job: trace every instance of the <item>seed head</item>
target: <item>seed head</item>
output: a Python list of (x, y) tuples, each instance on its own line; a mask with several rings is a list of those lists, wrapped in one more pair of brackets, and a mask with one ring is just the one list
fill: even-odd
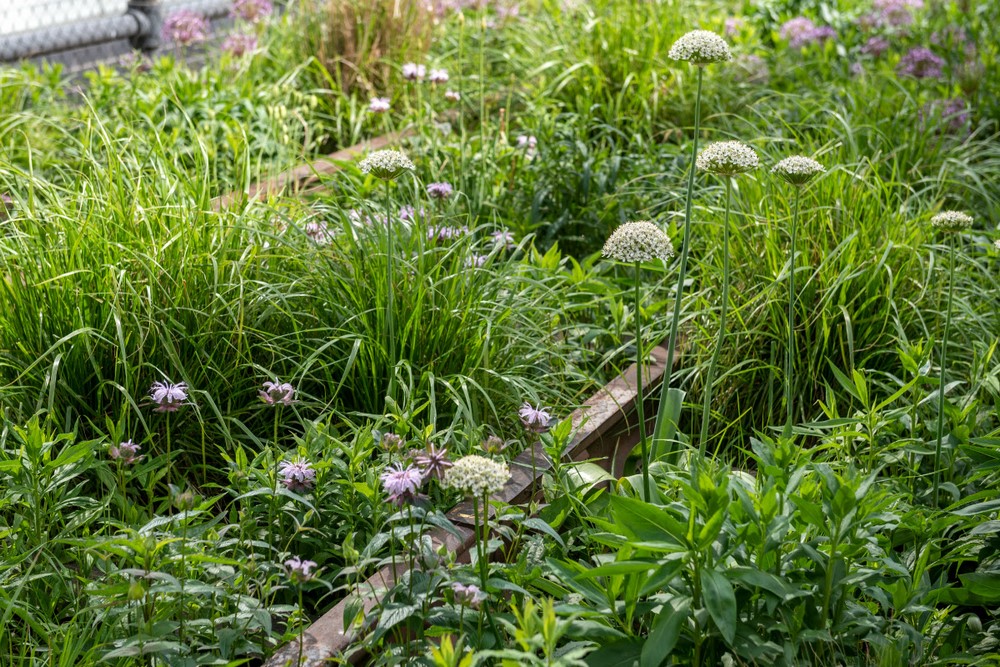
[(606, 241), (602, 252), (603, 256), (622, 262), (645, 262), (656, 258), (666, 260), (674, 255), (674, 249), (669, 237), (650, 221), (625, 222), (617, 228)]
[(781, 160), (772, 168), (771, 172), (793, 186), (800, 187), (809, 183), (814, 177), (825, 172), (825, 168), (818, 162), (810, 158), (802, 156), (791, 156)]
[(737, 141), (724, 141), (710, 144), (704, 148), (698, 156), (696, 162), (698, 169), (723, 176), (733, 176), (756, 169), (759, 165), (759, 158), (755, 151), (744, 143)]
[(949, 210), (938, 213), (931, 218), (931, 224), (941, 231), (954, 233), (966, 231), (972, 226), (974, 219), (969, 215), (964, 212)]
[(703, 65), (720, 62), (727, 62), (732, 60), (732, 54), (728, 45), (722, 37), (712, 32), (704, 30), (696, 30), (687, 33), (678, 39), (672, 46), (668, 54), (671, 59), (681, 61), (687, 61), (697, 65)]
[(394, 180), (407, 171), (411, 171), (415, 168), (412, 162), (401, 151), (391, 150), (378, 150), (368, 155), (358, 164), (362, 173), (370, 174), (382, 180)]

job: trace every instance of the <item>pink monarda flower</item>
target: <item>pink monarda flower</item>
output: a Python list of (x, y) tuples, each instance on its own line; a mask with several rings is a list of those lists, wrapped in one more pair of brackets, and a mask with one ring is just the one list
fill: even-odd
[(270, 16), (273, 12), (273, 6), (270, 0), (233, 0), (232, 13), (233, 17), (252, 23), (256, 23)]
[(449, 82), (449, 75), (446, 69), (431, 69), (428, 76), (429, 81), (433, 84), (443, 84)]
[(208, 35), (209, 27), (208, 21), (204, 16), (190, 10), (180, 10), (167, 17), (163, 24), (162, 31), (163, 38), (179, 45), (186, 46), (206, 40)]
[(251, 34), (235, 33), (228, 36), (224, 41), (222, 45), (222, 50), (228, 53), (235, 58), (239, 58), (256, 50), (258, 43), (257, 37)]
[(153, 412), (175, 412), (183, 405), (187, 399), (187, 384), (182, 382), (177, 384), (173, 384), (168, 381), (164, 382), (153, 382), (150, 391), (150, 400), (157, 406)]
[(311, 489), (315, 483), (316, 473), (309, 462), (301, 458), (297, 458), (290, 461), (283, 461), (279, 466), (278, 472), (283, 477), (282, 482), (287, 489), (293, 492), (298, 493)]
[(423, 481), (423, 475), (420, 469), (414, 465), (404, 466), (399, 462), (388, 468), (381, 476), (384, 490), (389, 496), (388, 501), (398, 506), (413, 502), (417, 499), (419, 489)]
[(469, 233), (469, 229), (465, 226), (461, 227), (442, 226), (438, 227), (432, 227), (427, 231), (428, 240), (440, 242), (457, 239)]
[(379, 114), (387, 112), (390, 108), (390, 99), (385, 97), (375, 97), (370, 100), (368, 108), (369, 112)]
[(403, 205), (399, 211), (399, 217), (402, 222), (413, 222), (419, 219), (427, 219), (426, 210), (422, 207), (418, 209), (410, 205)]
[(519, 410), (519, 415), (522, 423), (527, 430), (536, 433), (543, 433), (549, 430), (549, 425), (552, 418), (550, 414), (547, 410), (540, 407), (534, 407), (526, 401)]
[(448, 199), (453, 193), (453, 188), (451, 184), (446, 182), (437, 182), (428, 184), (427, 191), (428, 196), (434, 199)]
[(427, 479), (434, 478), (442, 480), (446, 471), (454, 465), (449, 458), (447, 449), (440, 449), (431, 443), (425, 451), (417, 452), (414, 457), (414, 461), (420, 468), (423, 478)]
[(405, 63), (402, 67), (402, 74), (404, 79), (411, 81), (422, 81), (426, 76), (426, 68), (424, 65), (411, 62), (409, 63)]
[(455, 602), (462, 606), (466, 606), (473, 609), (478, 609), (482, 601), (486, 599), (486, 596), (479, 587), (473, 584), (468, 585), (464, 585), (460, 583), (454, 583), (452, 586)]
[(276, 377), (274, 382), (267, 381), (263, 383), (263, 389), (259, 392), (259, 396), (262, 401), (269, 406), (284, 405), (288, 406), (294, 403), (295, 387), (289, 383), (281, 383)]
[(504, 249), (509, 250), (514, 249), (516, 245), (515, 237), (514, 233), (508, 230), (499, 230), (492, 233), (491, 236), (495, 244), (503, 247)]
[(127, 465), (131, 465), (140, 461), (144, 457), (137, 454), (142, 447), (129, 439), (116, 445), (110, 445), (108, 450), (109, 457), (113, 460), (117, 460)]
[(475, 254), (468, 257), (467, 262), (467, 266), (470, 268), (481, 268), (485, 266), (488, 260), (489, 256), (481, 254)]
[(537, 138), (533, 135), (519, 135), (516, 140), (518, 149), (532, 149), (536, 148), (537, 144)]
[(315, 576), (314, 570), (317, 566), (316, 562), (309, 560), (302, 560), (300, 557), (296, 556), (284, 562), (286, 574), (291, 581), (296, 584), (301, 584), (312, 580)]
[(457, 91), (451, 90), (447, 90), (444, 94), (445, 99), (452, 102), (458, 102), (461, 98), (461, 94)]

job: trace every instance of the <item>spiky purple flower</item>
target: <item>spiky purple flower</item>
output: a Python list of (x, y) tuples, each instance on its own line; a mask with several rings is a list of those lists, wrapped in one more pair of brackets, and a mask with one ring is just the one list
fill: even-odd
[(175, 412), (183, 405), (187, 399), (187, 384), (183, 382), (177, 384), (173, 384), (168, 381), (162, 382), (157, 381), (152, 384), (150, 391), (150, 399), (157, 406), (153, 412)]
[(128, 440), (115, 445), (110, 445), (108, 449), (109, 457), (113, 460), (118, 460), (127, 465), (131, 465), (140, 461), (144, 457), (138, 454), (142, 447), (130, 440)]
[(257, 37), (251, 34), (237, 33), (232, 33), (224, 41), (222, 45), (223, 50), (235, 58), (239, 58), (256, 50), (258, 43)]
[(292, 492), (299, 493), (306, 491), (312, 488), (315, 482), (316, 472), (312, 467), (311, 463), (304, 459), (300, 458), (296, 458), (290, 461), (282, 461), (279, 465), (278, 473), (284, 478), (281, 481), (284, 486)]
[(932, 78), (940, 78), (943, 73), (944, 60), (925, 47), (915, 47), (906, 53), (900, 61), (896, 69), (897, 74), (919, 79)]
[(453, 186), (447, 182), (437, 182), (428, 184), (427, 191), (428, 196), (434, 199), (448, 199), (453, 193)]
[(428, 76), (428, 80), (433, 84), (443, 84), (448, 82), (449, 75), (446, 69), (431, 69)]
[(491, 237), (496, 245), (503, 246), (505, 250), (510, 250), (516, 247), (515, 234), (508, 230), (499, 230), (492, 233)]
[(549, 425), (552, 418), (550, 414), (546, 409), (539, 407), (534, 407), (526, 401), (519, 410), (519, 415), (522, 423), (527, 430), (537, 433), (543, 433), (549, 430)]
[(369, 105), (369, 112), (374, 113), (383, 113), (389, 111), (390, 107), (390, 99), (386, 97), (375, 97), (370, 100)]
[(422, 81), (426, 76), (426, 65), (410, 62), (404, 64), (402, 67), (402, 74), (404, 79), (411, 81)]
[(183, 9), (169, 15), (163, 23), (162, 32), (163, 38), (178, 45), (186, 46), (206, 40), (208, 36), (209, 26), (207, 19), (202, 15), (191, 10)]
[(414, 465), (404, 466), (399, 462), (388, 468), (381, 476), (384, 490), (389, 496), (388, 501), (398, 506), (413, 502), (417, 499), (419, 489), (423, 481), (423, 475), (420, 469)]
[(459, 238), (464, 235), (470, 233), (466, 226), (460, 227), (441, 226), (428, 228), (428, 240), (442, 242)]
[(381, 435), (380, 441), (383, 448), (390, 452), (401, 452), (405, 445), (405, 439), (400, 435), (393, 433), (385, 433)]
[(235, 17), (251, 23), (256, 23), (270, 16), (273, 12), (273, 6), (270, 0), (233, 0), (232, 15)]
[(297, 585), (310, 581), (316, 576), (314, 570), (317, 566), (316, 562), (309, 560), (302, 560), (300, 557), (296, 556), (284, 562), (286, 574), (291, 581)]
[(461, 94), (457, 91), (451, 90), (447, 90), (444, 94), (445, 99), (452, 102), (458, 102), (461, 98)]
[(447, 449), (440, 449), (431, 443), (425, 451), (419, 452), (414, 456), (414, 461), (420, 468), (424, 479), (435, 478), (439, 480), (443, 479), (445, 471), (453, 465), (449, 458)]
[(291, 405), (294, 401), (295, 390), (294, 386), (289, 383), (281, 383), (276, 377), (274, 382), (267, 381), (263, 383), (263, 390), (259, 391), (259, 396), (264, 403), (270, 406), (281, 405)]
[(830, 26), (817, 26), (807, 17), (799, 16), (784, 23), (779, 30), (781, 38), (787, 40), (791, 48), (800, 48), (825, 41), (836, 37), (836, 33)]
[(879, 57), (888, 50), (890, 45), (888, 40), (880, 36), (871, 36), (862, 47), (860, 51), (864, 54), (877, 58)]
[(460, 605), (468, 607), (472, 609), (478, 609), (481, 603), (487, 596), (483, 593), (479, 587), (474, 584), (466, 585), (456, 582), (452, 586), (455, 602)]

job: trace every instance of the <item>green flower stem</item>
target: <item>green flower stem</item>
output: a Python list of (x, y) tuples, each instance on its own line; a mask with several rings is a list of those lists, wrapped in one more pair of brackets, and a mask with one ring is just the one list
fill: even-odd
[(654, 432), (659, 437), (665, 427), (667, 407), (667, 397), (671, 382), (678, 331), (690, 244), (689, 241), (692, 216), (692, 202), (700, 126), (700, 105), (704, 67), (698, 66), (697, 87), (694, 122), (694, 134), (687, 188), (684, 227), (679, 270), (674, 307), (669, 333), (666, 362)]
[(699, 441), (699, 463), (706, 456), (711, 404), (715, 372), (725, 340), (729, 294), (731, 278), (730, 273), (730, 216), (732, 181), (731, 177), (726, 176), (726, 200), (724, 221), (723, 248), (723, 285), (721, 299), (719, 327), (715, 348), (710, 362), (705, 382), (701, 429)]
[(391, 214), (390, 209), (390, 191), (389, 180), (385, 180), (385, 205), (386, 219), (385, 224), (387, 244), (387, 265), (386, 274), (387, 288), (386, 317), (384, 336), (384, 341), (388, 351), (388, 384), (387, 395), (389, 399), (394, 400), (395, 388), (395, 375), (396, 355), (394, 333), (394, 244)]
[(795, 283), (794, 276), (795, 270), (796, 236), (800, 202), (801, 188), (796, 186), (795, 192), (793, 217), (791, 227), (791, 244), (789, 268), (788, 308), (787, 315), (788, 339), (786, 353), (786, 366), (785, 370), (786, 388), (785, 392), (786, 406), (786, 434), (790, 435), (793, 422), (793, 374), (795, 346)]
[(938, 497), (940, 478), (940, 460), (942, 446), (944, 423), (945, 387), (945, 376), (947, 349), (950, 330), (953, 296), (954, 281), (955, 247), (954, 240), (949, 238), (949, 283), (944, 332), (940, 352), (940, 367), (938, 397), (938, 414), (934, 460), (933, 492), (932, 496), (934, 505), (938, 505)]
[(644, 350), (642, 340), (641, 321), (640, 264), (637, 260), (634, 264), (635, 271), (634, 286), (634, 313), (636, 357), (636, 400), (635, 398), (640, 443), (643, 487), (643, 495), (646, 500), (650, 500), (652, 496), (649, 478), (649, 463), (648, 447), (645, 428), (643, 385)]
[[(480, 571), (481, 583), (481, 587), (484, 593), (486, 590), (488, 574), (486, 564), (486, 542), (488, 535), (487, 529), (488, 511), (487, 497), (485, 493), (483, 495), (484, 507), (481, 536), (477, 536), (477, 558)], [(477, 530), (479, 526), (479, 498), (474, 496), (473, 498), (474, 522)]]
[(304, 646), (304, 634), (306, 627), (306, 620), (304, 612), (302, 583), (297, 586), (298, 590), (299, 613), (300, 615), (299, 623), (300, 627), (299, 628), (298, 656), (296, 664), (296, 667), (301, 666)]

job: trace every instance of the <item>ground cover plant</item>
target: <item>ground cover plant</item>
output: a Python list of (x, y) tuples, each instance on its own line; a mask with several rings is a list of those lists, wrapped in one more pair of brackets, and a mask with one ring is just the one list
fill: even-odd
[[(304, 665), (303, 627), (342, 599), (354, 642), (345, 653), (377, 664), (816, 665), (994, 664), (998, 658), (997, 583), (998, 308), (996, 47), (987, 40), (997, 8), (910, 0), (839, 3), (509, 2), (374, 3), (332, 0), (261, 21), (269, 2), (236, 2), (238, 36), (201, 68), (186, 50), (200, 33), (197, 15), (167, 20), (182, 48), (171, 58), (99, 71), (72, 93), (56, 72), (3, 72), (0, 95), (13, 109), (0, 120), (0, 478), (0, 654), (5, 664), (262, 664), (284, 643)], [(570, 410), (631, 362), (642, 368), (662, 341), (677, 360), (660, 389), (640, 403), (638, 440), (620, 479), (598, 465), (564, 460), (573, 434)], [(378, 134), (398, 131), (405, 136), (384, 151), (364, 150), (309, 193), (215, 200), (302, 159)], [(453, 530), (445, 512), (464, 499), (473, 506), (475, 537), (468, 564), (433, 546), (431, 529)], [(526, 446), (533, 475), (551, 465), (527, 507), (496, 501)], [(408, 570), (366, 613), (362, 580), (386, 563)]]

